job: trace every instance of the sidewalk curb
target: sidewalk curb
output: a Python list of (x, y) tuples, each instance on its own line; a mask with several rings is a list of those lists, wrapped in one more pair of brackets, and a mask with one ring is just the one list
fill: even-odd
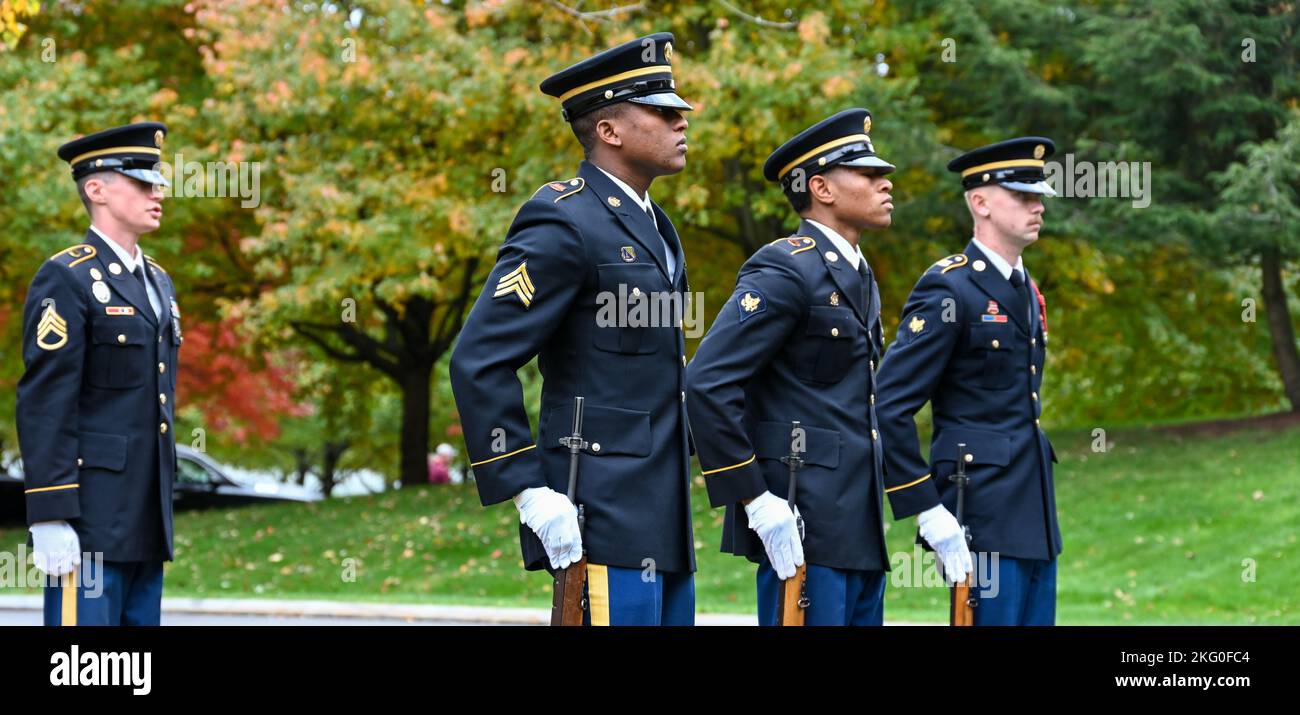
[[(549, 623), (549, 609), (396, 603), (366, 603), (317, 600), (287, 600), (167, 597), (163, 599), (163, 613), (334, 618), (387, 619), (411, 622), (430, 621), (472, 624), (512, 625), (545, 625)], [(757, 624), (756, 615), (736, 614), (701, 614), (696, 616), (696, 624), (702, 626), (752, 626)], [(16, 596), (0, 596), (0, 610), (42, 611), (44, 597), (37, 595)]]

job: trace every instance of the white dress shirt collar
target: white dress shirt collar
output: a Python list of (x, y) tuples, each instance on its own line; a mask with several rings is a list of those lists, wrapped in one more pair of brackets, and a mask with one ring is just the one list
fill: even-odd
[[(1013, 268), (1005, 259), (982, 243), (977, 238), (972, 238), (972, 242), (980, 249), (1004, 278), (1008, 280), (1010, 279)], [(1021, 257), (1017, 257), (1017, 262), (1014, 268), (1024, 275), (1023, 262)]]
[(657, 226), (657, 221), (654, 217), (651, 207), (651, 202), (648, 196), (648, 192), (639, 198), (632, 187), (614, 175), (598, 166), (597, 168), (609, 178), (618, 186), (644, 211), (648, 212)]
[(90, 228), (111, 248), (121, 262), (128, 273), (133, 273), (136, 266), (142, 261), (142, 255), (137, 243), (134, 256), (128, 254), (124, 248), (114, 240), (109, 238), (95, 226), (91, 224)]
[(825, 225), (811, 219), (804, 219), (823, 232), (830, 240), (832, 244), (855, 271), (858, 269), (859, 259), (865, 261), (865, 257), (862, 255), (859, 247), (852, 246), (836, 231)]

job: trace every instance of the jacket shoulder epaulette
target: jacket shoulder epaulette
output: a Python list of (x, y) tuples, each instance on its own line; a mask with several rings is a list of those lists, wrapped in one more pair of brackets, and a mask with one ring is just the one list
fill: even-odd
[(82, 243), (66, 248), (59, 252), (51, 256), (48, 260), (60, 263), (70, 268), (74, 267), (94, 257), (97, 252), (93, 245)]
[(941, 274), (945, 274), (951, 271), (956, 270), (968, 265), (969, 259), (965, 254), (954, 254), (940, 260), (933, 264), (929, 270), (932, 272), (937, 271)]
[(536, 191), (533, 197), (545, 196), (558, 203), (561, 200), (577, 194), (585, 188), (585, 180), (579, 176), (565, 181), (556, 181), (547, 183)]
[(158, 262), (149, 255), (144, 256), (146, 262), (151, 266), (155, 268), (162, 273), (166, 274), (167, 272)]
[(770, 243), (769, 246), (776, 246), (782, 249), (791, 256), (813, 250), (816, 246), (816, 242), (814, 238), (805, 236), (790, 236), (792, 237), (780, 238)]

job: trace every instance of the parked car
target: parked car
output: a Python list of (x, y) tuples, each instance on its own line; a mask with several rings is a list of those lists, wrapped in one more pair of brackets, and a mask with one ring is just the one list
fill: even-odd
[(177, 472), (174, 490), (174, 504), (177, 509), (227, 506), (258, 502), (309, 502), (320, 501), (323, 497), (319, 492), (302, 486), (266, 480), (239, 479), (233, 476), (219, 463), (207, 455), (184, 445), (177, 445)]
[[(303, 486), (272, 481), (235, 477), (221, 464), (207, 455), (184, 445), (177, 445), (177, 473), (173, 493), (174, 508), (178, 510), (257, 503), (292, 502), (315, 502), (323, 498), (320, 492)], [(21, 460), (12, 459), (7, 470), (0, 467), (0, 523), (11, 524), (25, 522), (25, 499)]]
[(7, 459), (8, 455), (0, 455), (0, 524), (20, 524), (25, 522), (25, 506), (24, 485), (20, 462), (17, 458)]

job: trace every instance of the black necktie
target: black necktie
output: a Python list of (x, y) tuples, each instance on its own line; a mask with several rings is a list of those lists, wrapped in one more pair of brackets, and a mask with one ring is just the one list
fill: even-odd
[(1025, 279), (1021, 271), (1016, 269), (1013, 269), (1010, 279), (1011, 284), (1022, 302), (1022, 306), (1026, 311), (1027, 315), (1032, 315), (1030, 299)]
[(870, 321), (871, 303), (871, 282), (872, 284), (871, 272), (864, 256), (859, 255), (858, 260), (857, 272), (861, 281), (862, 300), (861, 304), (869, 322)]
[(157, 313), (153, 308), (152, 303), (149, 299), (148, 288), (142, 265), (137, 265), (133, 272), (133, 274), (140, 284), (144, 293), (146, 302), (150, 307), (150, 311), (155, 313), (155, 317), (157, 317)]

